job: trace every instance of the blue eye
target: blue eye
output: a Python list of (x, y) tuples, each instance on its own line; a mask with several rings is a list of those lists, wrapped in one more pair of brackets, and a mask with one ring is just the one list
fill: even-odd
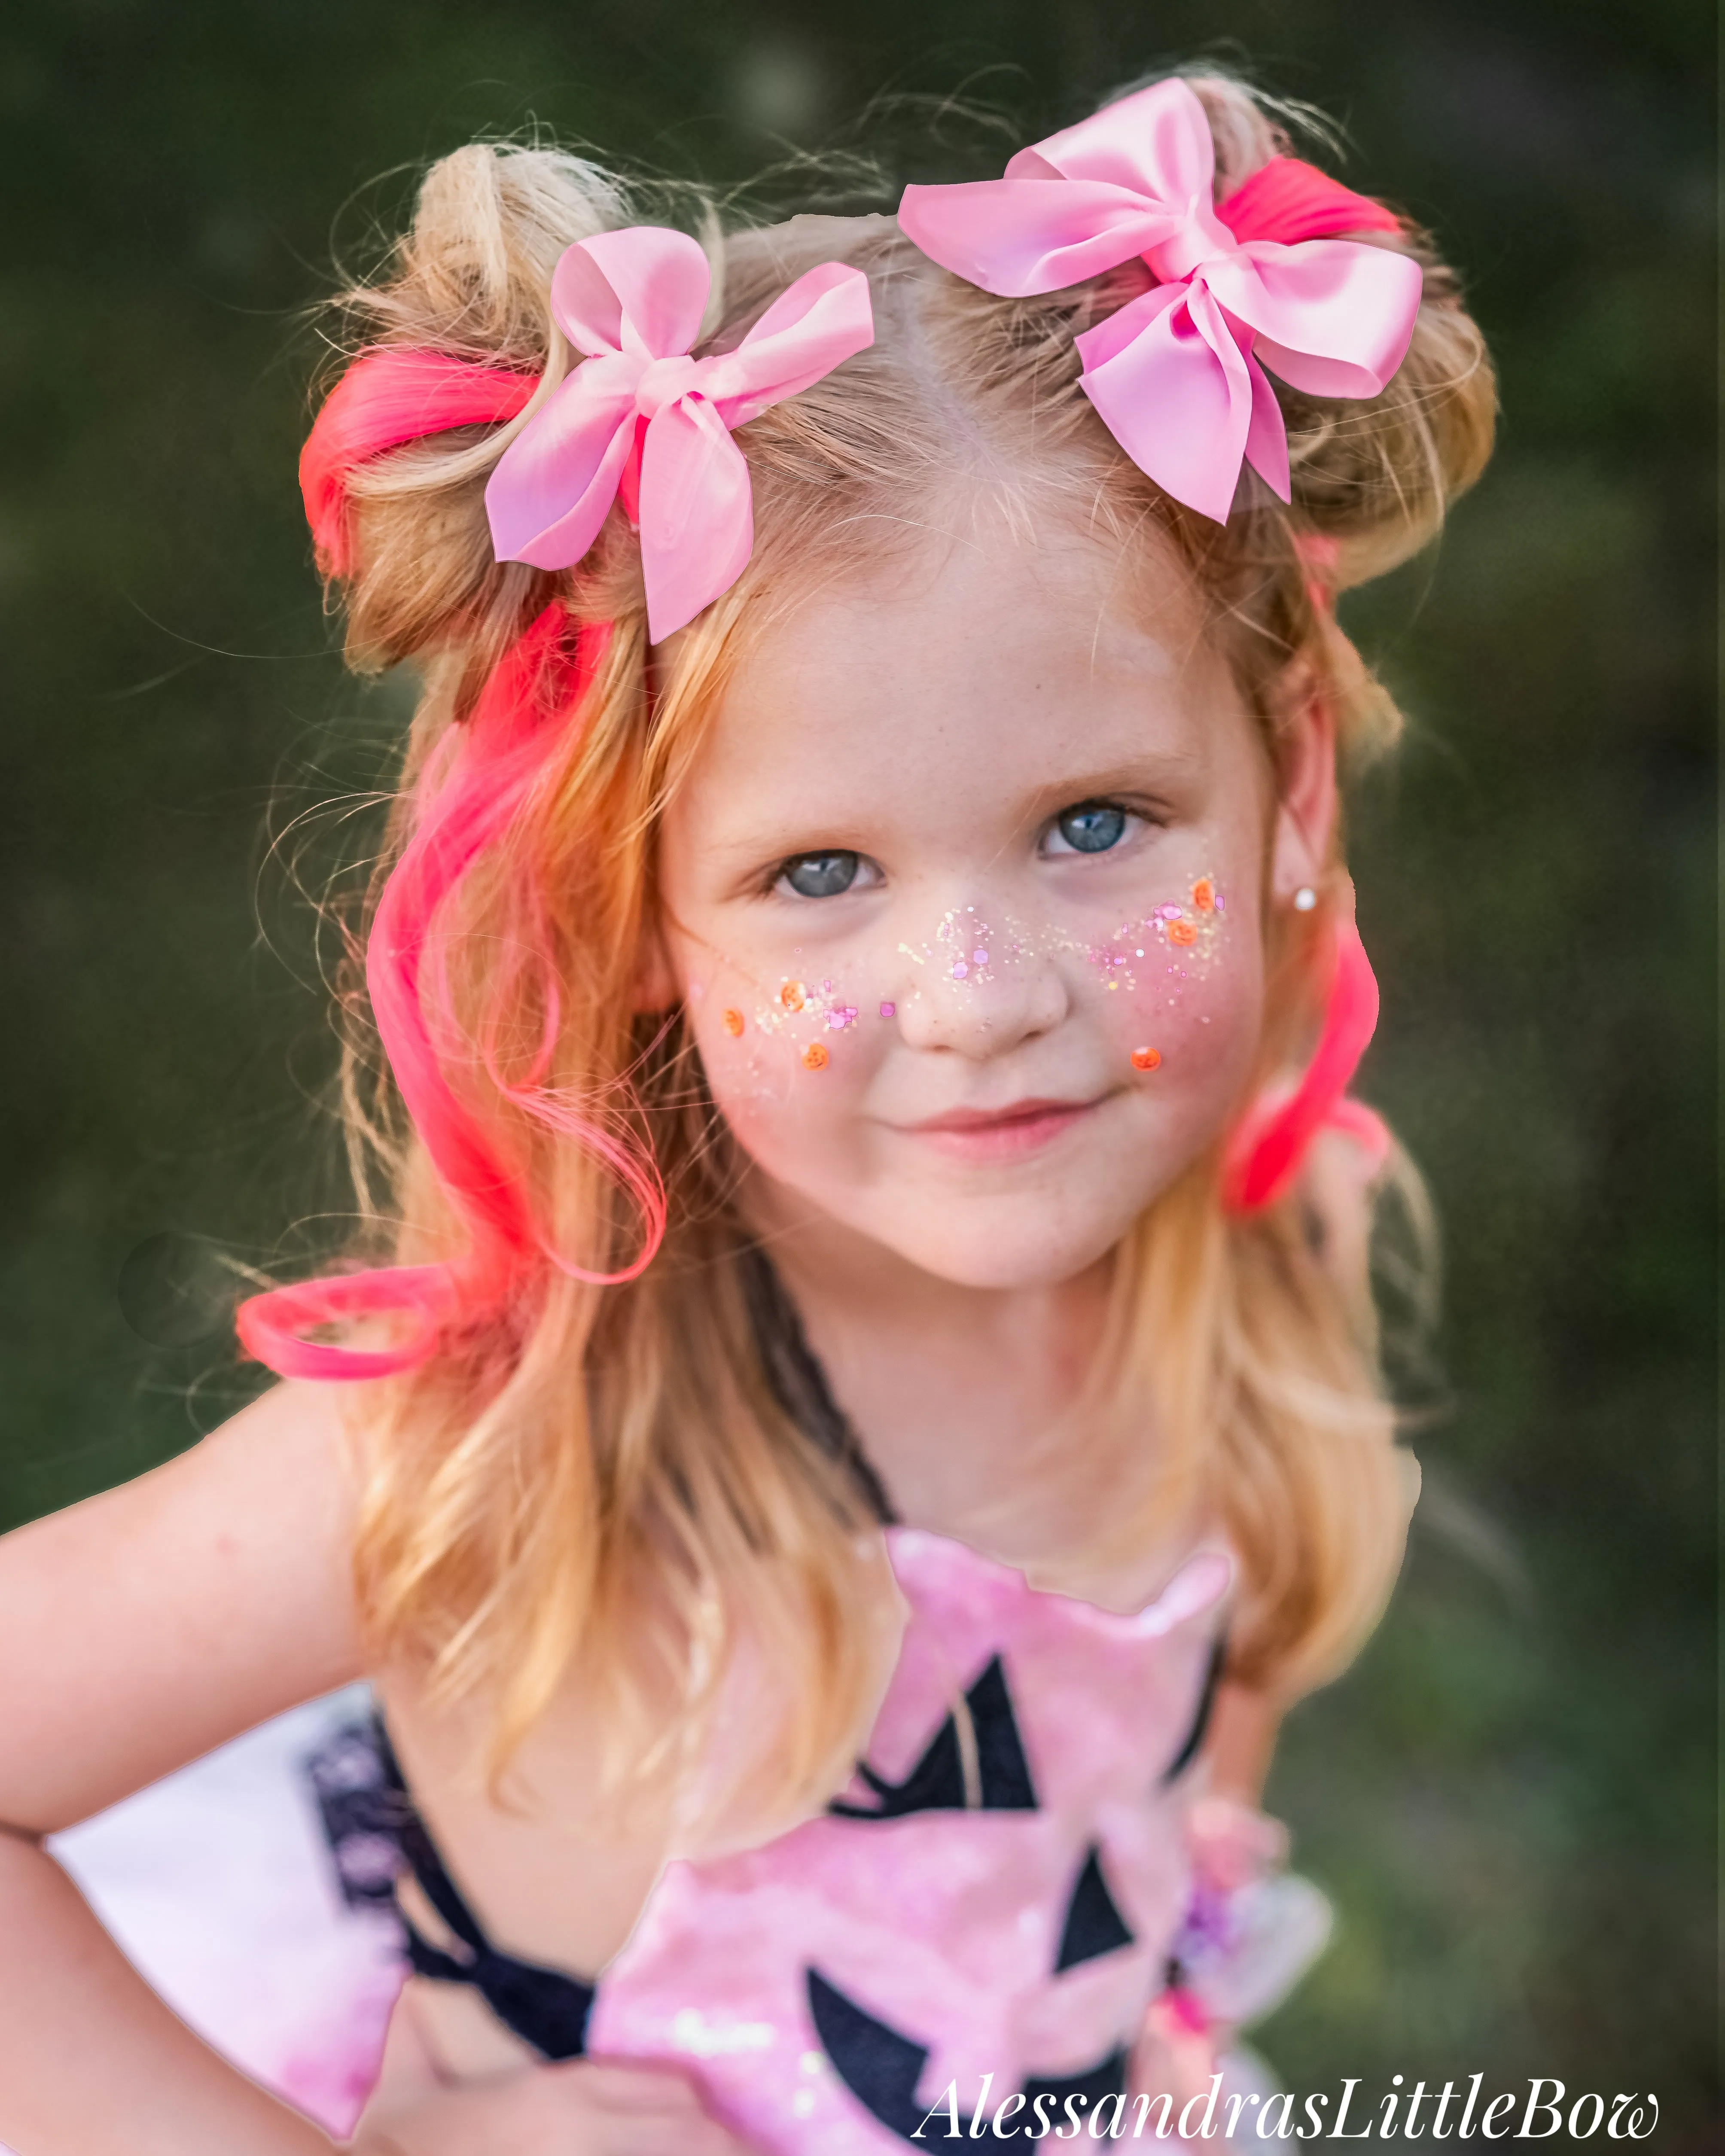
[(1090, 854), (1102, 853), (1117, 846), (1127, 831), (1127, 812), (1110, 803), (1091, 802), (1081, 803), (1060, 814), (1050, 838), (1065, 842), (1050, 847), (1053, 851), (1068, 850)]
[(845, 850), (812, 853), (793, 857), (784, 864), (778, 881), (798, 896), (809, 898), (823, 898), (841, 895), (850, 890), (856, 880), (860, 863), (856, 853)]

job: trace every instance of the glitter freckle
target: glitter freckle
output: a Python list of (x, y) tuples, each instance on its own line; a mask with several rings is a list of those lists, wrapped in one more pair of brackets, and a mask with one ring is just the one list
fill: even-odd
[(803, 983), (795, 981), (788, 981), (783, 984), (779, 994), (779, 1000), (785, 1009), (793, 1012), (800, 1011), (803, 1007), (807, 998)]
[(1130, 1060), (1134, 1068), (1141, 1071), (1151, 1071), (1158, 1068), (1162, 1060), (1159, 1051), (1151, 1047), (1142, 1047), (1131, 1051)]
[(952, 968), (952, 977), (956, 980), (963, 980), (968, 978), (969, 968), (963, 960), (954, 961)]
[(986, 950), (979, 948), (971, 952), (971, 963), (979, 968), (987, 965), (988, 954)]
[(814, 1042), (807, 1045), (802, 1052), (801, 1060), (805, 1068), (812, 1071), (819, 1071), (827, 1067), (829, 1060), (829, 1051), (821, 1043)]
[(882, 1019), (892, 1019), (896, 1014), (896, 1004), (891, 1002), (883, 1001), (880, 1005), (880, 1014)]
[(745, 1022), (742, 1012), (733, 1008), (727, 1008), (723, 1014), (722, 1022), (726, 1033), (735, 1039), (743, 1033)]

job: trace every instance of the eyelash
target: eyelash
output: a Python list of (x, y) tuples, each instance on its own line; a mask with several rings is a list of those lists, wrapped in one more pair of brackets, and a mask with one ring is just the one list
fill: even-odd
[(764, 876), (761, 888), (763, 896), (778, 896), (799, 905), (823, 903), (823, 899), (791, 890), (781, 890), (793, 870), (802, 862), (819, 859), (824, 854), (850, 854), (856, 862), (860, 880), (853, 882), (844, 892), (834, 896), (849, 896), (853, 891), (870, 889), (885, 877), (871, 858), (851, 849), (833, 848), (808, 850), (782, 858)]
[[(1087, 797), (1064, 807), (1048, 820), (1039, 840), (1038, 850), (1040, 858), (1075, 859), (1093, 851), (1098, 854), (1117, 852), (1137, 829), (1156, 824), (1157, 819), (1123, 801), (1104, 797)], [(1125, 827), (1115, 844), (1106, 849), (1089, 850), (1070, 845), (1055, 853), (1049, 850), (1047, 840), (1059, 833), (1060, 824), (1066, 819), (1086, 810), (1113, 811), (1124, 819)]]

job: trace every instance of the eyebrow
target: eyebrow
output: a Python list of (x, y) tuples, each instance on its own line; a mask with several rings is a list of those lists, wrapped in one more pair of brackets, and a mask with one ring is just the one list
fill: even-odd
[(1040, 822), (1058, 809), (1083, 801), (1134, 793), (1155, 794), (1160, 788), (1179, 786), (1197, 777), (1203, 768), (1203, 758), (1192, 752), (1163, 751), (1119, 760), (1086, 773), (1064, 774), (1025, 796), (1023, 820)]
[[(1035, 827), (1061, 809), (1090, 800), (1136, 795), (1152, 798), (1189, 782), (1202, 770), (1203, 758), (1191, 752), (1162, 751), (1117, 759), (1086, 771), (1062, 773), (1030, 788), (1021, 799), (1012, 826), (1016, 831)], [(856, 826), (827, 807), (811, 813), (795, 841), (787, 848), (783, 833), (794, 823), (791, 814), (773, 830), (760, 827), (726, 837), (721, 850), (725, 861), (763, 865), (805, 852), (858, 850)]]

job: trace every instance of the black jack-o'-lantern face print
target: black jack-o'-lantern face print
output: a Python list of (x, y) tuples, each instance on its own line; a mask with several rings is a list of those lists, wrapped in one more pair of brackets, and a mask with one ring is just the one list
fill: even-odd
[(668, 1865), (639, 1927), (598, 1985), (589, 2047), (593, 2056), (667, 2057), (696, 2076), (714, 2114), (763, 2156), (870, 2156), (927, 2143), (949, 2112), (1010, 2112), (1003, 2138), (1043, 2130), (1125, 2091), (1129, 2056), (1188, 1906), (1184, 1768), (1197, 1751), (1230, 1560), (1214, 1550), (1196, 1552), (1150, 1604), (1125, 1614), (1030, 1586), (1023, 1574), (947, 1538), (895, 1526), (886, 1543), (910, 1613), (892, 1676), (854, 1779), (820, 1814), (756, 1846)]
[[(996, 1654), (955, 1706), (907, 1775), (895, 1784), (860, 1761), (856, 1775), (875, 1799), (872, 1805), (834, 1799), (829, 1814), (855, 1820), (889, 1820), (931, 1810), (1009, 1811), (1037, 1810), (1037, 1801), (1001, 1658)], [(862, 2008), (813, 1965), (804, 1970), (809, 2013), (833, 2071), (872, 2117), (898, 2138), (918, 2146), (930, 2113), (922, 2084), (931, 2049)], [(1137, 1943), (1107, 1886), (1100, 1847), (1087, 1847), (1067, 1897), (1052, 1978)], [(1065, 2118), (1067, 2099), (1082, 2099), (1085, 2109), (1125, 2091), (1129, 2048), (1122, 2043), (1081, 2071), (1057, 2076), (1028, 2076), (1020, 2086), (1025, 2122)], [(1172, 1782), (1195, 1757), (1209, 1715), (1222, 1660), (1219, 1644), (1213, 1650), (1192, 1724), (1160, 1779)], [(997, 2104), (1010, 2092), (995, 2091)]]

